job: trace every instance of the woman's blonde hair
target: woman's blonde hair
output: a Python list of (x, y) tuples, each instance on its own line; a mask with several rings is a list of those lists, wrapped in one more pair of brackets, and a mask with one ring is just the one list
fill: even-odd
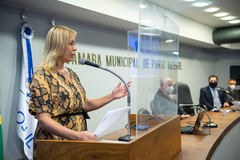
[(47, 35), (44, 50), (44, 54), (42, 58), (42, 60), (39, 66), (39, 67), (43, 67), (51, 70), (56, 66), (59, 55), (60, 57), (64, 52), (66, 47), (69, 43), (69, 40), (76, 37), (77, 36), (77, 32), (67, 27), (63, 26), (53, 26), (49, 31)]

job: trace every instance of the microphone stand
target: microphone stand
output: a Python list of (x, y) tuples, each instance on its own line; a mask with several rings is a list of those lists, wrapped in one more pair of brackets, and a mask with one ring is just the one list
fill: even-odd
[(219, 90), (225, 92), (228, 98), (228, 100), (229, 98), (234, 105), (234, 101), (235, 101), (233, 97), (230, 95), (230, 91), (224, 90), (226, 89), (216, 88)]
[[(127, 105), (130, 109), (131, 108), (131, 104), (130, 93), (129, 89), (126, 83), (121, 76), (120, 76), (114, 72), (106, 68), (104, 68), (100, 66), (99, 67), (99, 68), (109, 72), (113, 74), (121, 80), (124, 84), (126, 88), (128, 93), (127, 98)], [(119, 137), (118, 141), (119, 140), (120, 141), (124, 141), (128, 142), (136, 137), (130, 134), (130, 128), (131, 130), (130, 125), (130, 110), (129, 108), (128, 115), (128, 131), (127, 135)]]
[(232, 109), (233, 112), (238, 111), (239, 111), (238, 106), (237, 108), (237, 104), (232, 96), (227, 92), (226, 93), (229, 100), (230, 98), (231, 103), (235, 106), (236, 109)]
[(230, 94), (231, 91), (228, 91), (220, 88), (216, 88), (219, 90), (225, 92), (228, 98), (231, 102), (233, 104), (235, 104), (233, 105), (237, 108), (236, 109), (232, 109), (233, 112), (240, 110), (236, 107), (237, 105), (234, 99)]
[(203, 127), (207, 127), (212, 128), (218, 127), (216, 123), (215, 125), (213, 122), (212, 123), (210, 117), (206, 110), (200, 107), (200, 106), (204, 106), (202, 107), (207, 108), (205, 106), (200, 104), (201, 105), (197, 105), (198, 107), (197, 108), (205, 112), (208, 117), (209, 121), (210, 122), (206, 122), (203, 126)]
[(213, 128), (217, 127), (217, 124), (215, 124), (212, 122), (211, 121), (210, 117), (206, 110), (200, 107), (203, 106), (205, 108), (207, 108), (203, 105), (199, 104), (200, 105), (190, 104), (179, 104), (179, 107), (185, 108), (184, 107), (192, 109), (196, 109), (204, 111), (208, 117), (209, 121), (210, 122), (207, 122), (202, 126), (207, 127)]
[(128, 116), (128, 131), (127, 135), (123, 136), (122, 136), (117, 140), (122, 141), (129, 142), (131, 140), (135, 138), (135, 136), (131, 135), (130, 132), (130, 116), (131, 110), (130, 112), (131, 106), (130, 92), (128, 87), (126, 83), (121, 76), (120, 76), (114, 72), (106, 68), (104, 68), (99, 65), (88, 61), (83, 58), (79, 60), (80, 65), (81, 64), (85, 64), (98, 68), (102, 69), (111, 73), (120, 79), (124, 84), (126, 88), (128, 93), (127, 98), (127, 106), (129, 107)]

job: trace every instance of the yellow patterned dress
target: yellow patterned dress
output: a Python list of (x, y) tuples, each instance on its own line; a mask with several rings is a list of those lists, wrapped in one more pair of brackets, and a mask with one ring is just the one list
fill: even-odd
[[(86, 122), (85, 117), (86, 119), (86, 113), (82, 110), (87, 100), (86, 94), (84, 89), (81, 84), (79, 79), (76, 73), (69, 68), (68, 69), (70, 73), (72, 79), (72, 83), (65, 79), (65, 77), (61, 75), (58, 71), (54, 70), (47, 70), (43, 68), (39, 68), (34, 74), (29, 85), (30, 93), (29, 112), (36, 117), (36, 113), (50, 113), (53, 120), (57, 121), (59, 123), (63, 126), (70, 129), (78, 132), (87, 130)], [(64, 137), (59, 137), (44, 130), (37, 123), (37, 126), (34, 137), (34, 158), (36, 158), (36, 140), (41, 139), (45, 139), (64, 140)]]

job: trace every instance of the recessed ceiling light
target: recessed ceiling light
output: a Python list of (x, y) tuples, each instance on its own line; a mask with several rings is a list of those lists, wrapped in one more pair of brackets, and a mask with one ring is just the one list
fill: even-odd
[(219, 17), (223, 17), (228, 15), (228, 13), (224, 12), (220, 13), (214, 14), (214, 16)]
[(240, 23), (240, 20), (231, 20), (233, 21), (229, 21), (229, 23), (236, 24), (236, 23)]
[(215, 12), (219, 10), (219, 8), (209, 8), (204, 11), (208, 12)]
[(223, 17), (220, 19), (225, 20), (231, 20), (235, 18), (234, 16), (226, 16), (228, 17)]
[(167, 43), (169, 43), (175, 41), (173, 39), (169, 39), (164, 41)]
[(201, 1), (193, 3), (193, 6), (200, 7), (204, 7), (209, 5), (211, 3), (207, 1)]

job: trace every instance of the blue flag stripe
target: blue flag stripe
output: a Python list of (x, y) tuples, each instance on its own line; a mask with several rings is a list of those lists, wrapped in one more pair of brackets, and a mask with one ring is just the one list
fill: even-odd
[(27, 49), (28, 64), (28, 83), (29, 83), (33, 74), (33, 67), (32, 56), (31, 47), (30, 40), (28, 39), (26, 39)]

